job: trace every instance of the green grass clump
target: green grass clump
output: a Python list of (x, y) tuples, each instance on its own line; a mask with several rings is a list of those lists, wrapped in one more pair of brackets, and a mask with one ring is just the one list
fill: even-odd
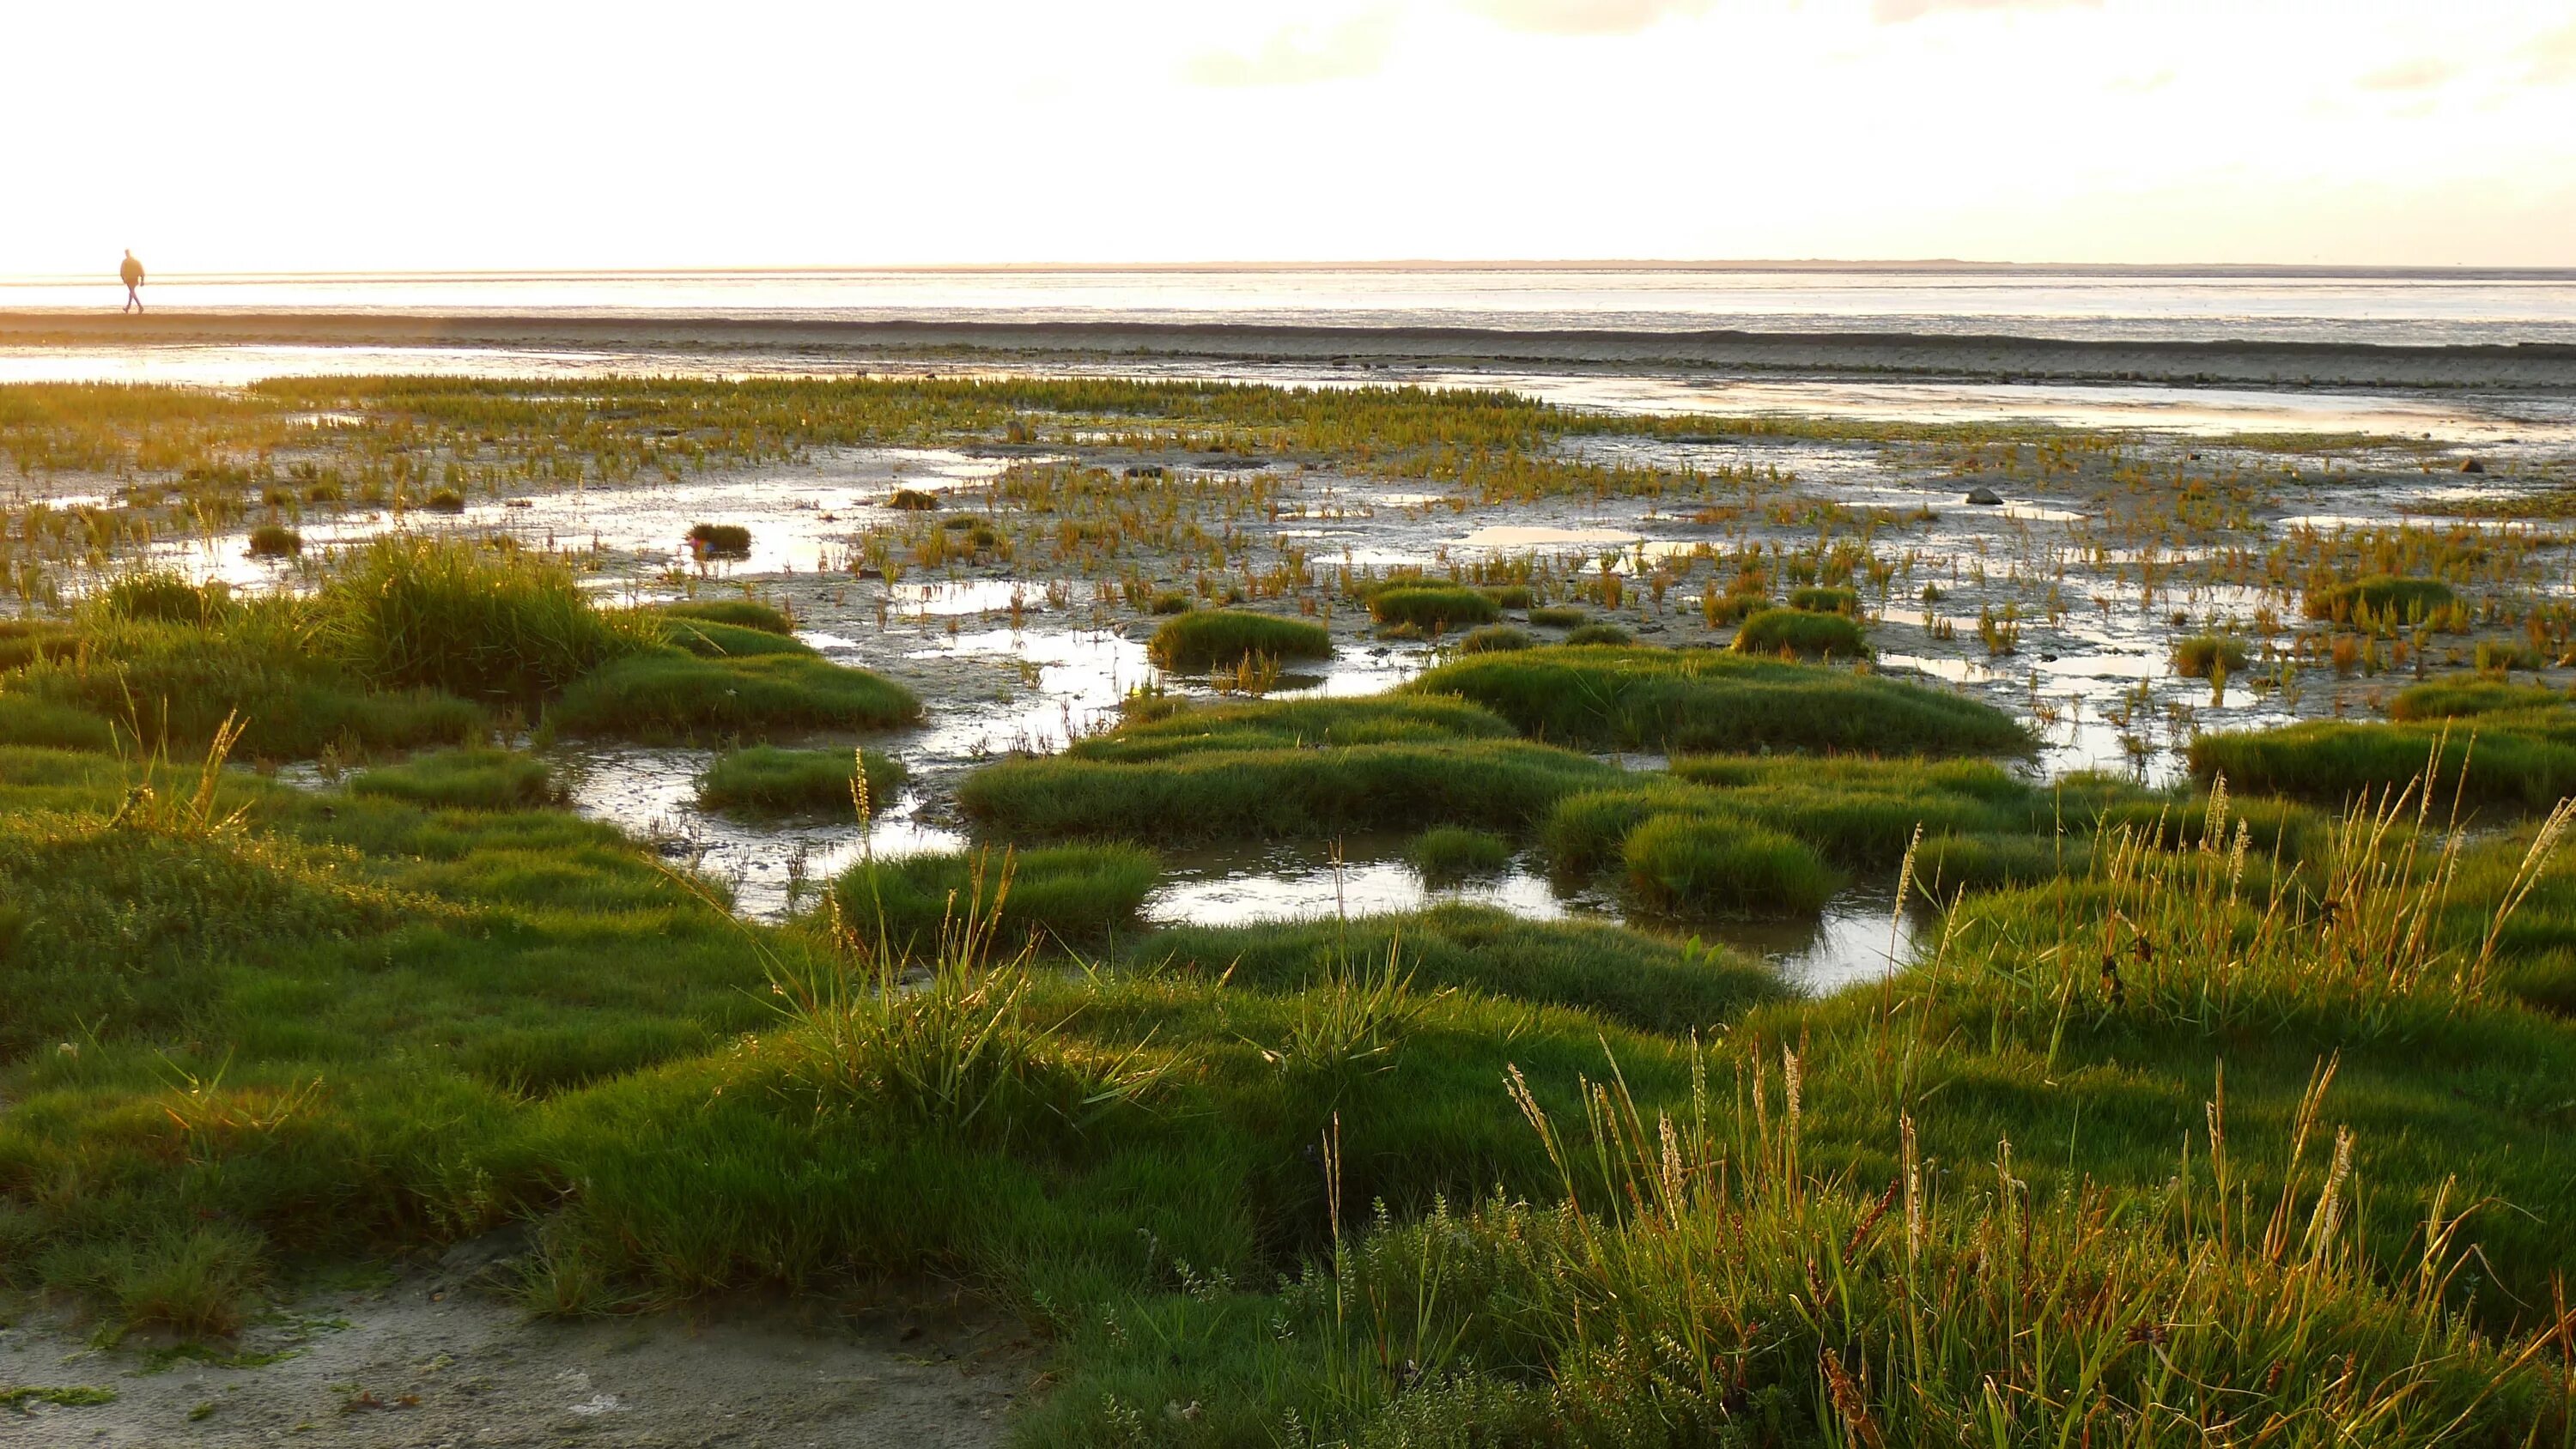
[(909, 488), (898, 488), (888, 497), (886, 506), (899, 511), (916, 512), (935, 512), (942, 506), (939, 498), (935, 493)]
[(1331, 635), (1322, 625), (1302, 620), (1234, 610), (1201, 610), (1173, 616), (1158, 628), (1147, 646), (1150, 659), (1160, 668), (1177, 671), (1199, 671), (1235, 664), (1251, 654), (1277, 658), (1328, 658), (1332, 652)]
[(1789, 592), (1786, 602), (1789, 608), (1802, 611), (1839, 614), (1857, 617), (1860, 611), (1859, 595), (1851, 589), (1835, 587), (1802, 587)]
[(686, 534), (686, 540), (700, 557), (735, 559), (748, 558), (751, 552), (751, 535), (746, 526), (700, 522), (693, 524)]
[(2207, 679), (2222, 667), (2229, 675), (2242, 674), (2249, 661), (2249, 653), (2244, 640), (2230, 636), (2198, 635), (2179, 639), (2172, 645), (2171, 658), (2176, 672), (2186, 678)]
[(0, 745), (29, 746), (82, 751), (108, 751), (115, 747), (115, 733), (108, 720), (86, 709), (38, 696), (27, 691), (0, 686)]
[(1649, 908), (1670, 915), (1801, 915), (1818, 911), (1841, 884), (1814, 849), (1790, 836), (1735, 820), (1706, 816), (1667, 815), (1650, 818), (1627, 836), (1622, 851), (1628, 883)]
[(0, 619), (0, 674), (43, 660), (65, 660), (77, 657), (83, 645), (83, 632), (66, 622), (39, 619)]
[(431, 491), (423, 505), (428, 511), (452, 515), (462, 514), (466, 505), (463, 495), (455, 489), (441, 488)]
[(764, 629), (708, 620), (684, 619), (671, 620), (663, 633), (667, 643), (688, 653), (707, 658), (743, 658), (766, 655), (794, 655), (815, 656), (818, 652), (789, 635)]
[(728, 752), (716, 759), (699, 779), (697, 799), (702, 808), (750, 813), (855, 813), (856, 803), (853, 787), (857, 776), (864, 770), (870, 800), (880, 807), (909, 776), (902, 761), (875, 751), (785, 748), (757, 746)]
[(655, 633), (644, 620), (616, 620), (596, 609), (567, 568), (523, 553), (497, 552), (459, 541), (394, 536), (376, 539), (340, 566), (315, 597), (316, 628), (327, 646), (377, 689), (427, 688), (462, 697), (530, 702), (557, 693), (608, 662), (652, 646)]
[(703, 658), (675, 651), (628, 655), (580, 680), (546, 711), (545, 728), (563, 735), (671, 741), (761, 737), (810, 731), (882, 729), (913, 723), (921, 716), (921, 703), (909, 690), (869, 672), (833, 664), (808, 653), (771, 653), (747, 657)]
[(750, 597), (677, 601), (659, 606), (659, 612), (672, 618), (715, 623), (787, 637), (794, 635), (794, 623), (781, 609)]
[(1418, 987), (1454, 989), (1584, 1010), (1632, 1028), (1677, 1034), (1722, 1027), (1756, 1005), (1786, 1000), (1789, 993), (1770, 970), (1725, 952), (1696, 951), (1643, 932), (1598, 922), (1534, 922), (1493, 907), (1449, 903), (1412, 914), (1229, 928), (1177, 927), (1144, 937), (1129, 952), (1130, 964), (1225, 974), (1238, 986), (1266, 991), (1299, 991), (1325, 981), (1352, 961), (1377, 961), (1394, 950)]
[(1472, 630), (1458, 640), (1454, 647), (1457, 652), (1465, 654), (1518, 650), (1533, 647), (1537, 641), (1524, 630), (1510, 625), (1492, 625)]
[(1475, 874), (1496, 872), (1509, 865), (1513, 851), (1509, 841), (1488, 832), (1445, 826), (1423, 832), (1411, 842), (1407, 855), (1425, 881), (1451, 881)]
[(347, 787), (352, 794), (384, 797), (432, 809), (516, 810), (561, 803), (563, 791), (544, 761), (519, 752), (492, 748), (472, 748), (443, 751), (361, 772), (350, 779)]
[(1190, 596), (1178, 590), (1163, 590), (1155, 593), (1149, 602), (1149, 612), (1156, 616), (1166, 617), (1189, 612), (1195, 604)]
[(994, 923), (1005, 942), (1036, 935), (1064, 942), (1096, 942), (1133, 925), (1138, 910), (1159, 879), (1160, 864), (1150, 850), (1115, 844), (1059, 846), (1005, 854), (999, 851), (926, 854), (865, 861), (844, 872), (831, 886), (843, 926), (865, 944), (883, 942), (899, 955), (925, 955), (936, 949), (943, 933), (964, 932), (971, 922)]
[(2430, 773), (2437, 805), (2447, 808), (2454, 796), (2471, 803), (2544, 810), (2576, 790), (2576, 713), (2554, 707), (2545, 711), (2509, 711), (2475, 717), (2475, 727), (2311, 721), (2272, 730), (2202, 734), (2193, 741), (2188, 755), (2191, 771), (2204, 782), (2223, 775), (2232, 789), (2342, 806), (2368, 795), (2399, 790)]
[(1419, 828), (1427, 820), (1508, 832), (1523, 830), (1564, 794), (1617, 780), (1619, 767), (1570, 752), (1512, 739), (1456, 743), (1370, 743), (1328, 748), (1186, 749), (1152, 760), (1118, 759), (1113, 751), (1007, 761), (978, 771), (959, 785), (959, 807), (978, 825), (1013, 838), (1088, 835), (1147, 841), (1313, 837), (1358, 830)]
[(251, 530), (247, 540), (247, 551), (253, 558), (291, 558), (302, 553), (303, 541), (299, 532), (292, 527), (273, 523), (259, 525)]
[(1462, 625), (1490, 624), (1500, 615), (1496, 599), (1478, 590), (1462, 587), (1406, 585), (1377, 591), (1367, 599), (1372, 618), (1381, 625), (1408, 625), (1424, 631), (1447, 631)]
[(2565, 693), (2540, 685), (2517, 685), (2470, 675), (2431, 680), (2406, 687), (2390, 700), (2386, 710), (2392, 719), (2401, 722), (2439, 721), (2502, 713), (2542, 710), (2569, 703)]
[(1568, 646), (1600, 646), (1625, 647), (1634, 644), (1634, 635), (1626, 627), (1606, 622), (1591, 622), (1577, 625), (1568, 631), (1561, 642)]
[(1520, 584), (1484, 586), (1478, 590), (1488, 596), (1499, 608), (1527, 610), (1535, 603), (1535, 593), (1529, 586)]
[(2003, 754), (2027, 751), (2030, 737), (2009, 716), (1989, 705), (1925, 686), (1713, 650), (1656, 650), (1558, 647), (1465, 658), (1440, 665), (1407, 687), (1414, 692), (1456, 694), (1495, 712), (1532, 737), (1579, 748), (1729, 753), (1781, 750), (1894, 754)]
[(164, 623), (201, 625), (217, 623), (233, 611), (235, 603), (228, 585), (218, 580), (199, 584), (173, 571), (143, 571), (124, 574), (112, 580), (99, 596), (99, 607), (117, 618)]
[(1527, 620), (1534, 626), (1561, 628), (1572, 628), (1584, 624), (1589, 616), (1583, 608), (1567, 606), (1544, 606), (1530, 609)]
[(1744, 619), (1732, 645), (1737, 652), (1750, 655), (1794, 655), (1804, 658), (1866, 658), (1870, 652), (1861, 625), (1845, 614), (1812, 612), (1796, 608), (1758, 610)]

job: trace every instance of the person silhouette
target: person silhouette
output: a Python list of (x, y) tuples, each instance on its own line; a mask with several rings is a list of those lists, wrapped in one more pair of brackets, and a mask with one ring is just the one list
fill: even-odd
[(139, 311), (143, 309), (138, 290), (145, 276), (144, 267), (128, 248), (124, 255), (119, 274), (128, 292), (128, 301), (123, 311)]

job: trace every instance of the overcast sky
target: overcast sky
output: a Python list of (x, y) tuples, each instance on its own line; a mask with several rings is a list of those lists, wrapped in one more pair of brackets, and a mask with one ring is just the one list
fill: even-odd
[(896, 4), (775, 0), (444, 0), (438, 4), (15, 0), (0, 27), (0, 113), (10, 161), (0, 193), (0, 274), (96, 271), (130, 245), (159, 271), (1409, 258), (1914, 258), (2576, 265), (2576, 10), (2565, 0), (1252, 0), (933, 0)]

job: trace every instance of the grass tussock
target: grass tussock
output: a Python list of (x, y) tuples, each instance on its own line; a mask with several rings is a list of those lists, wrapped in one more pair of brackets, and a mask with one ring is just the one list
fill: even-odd
[(944, 938), (970, 929), (994, 932), (1011, 943), (1034, 937), (1057, 942), (1097, 942), (1134, 925), (1137, 911), (1160, 877), (1159, 862), (1151, 852), (1127, 845), (1074, 845), (1003, 854), (998, 852), (929, 853), (861, 862), (833, 882), (831, 901), (842, 928), (864, 943), (880, 943), (897, 958), (929, 957)]
[(916, 722), (921, 714), (921, 703), (908, 689), (869, 672), (837, 665), (802, 651), (719, 658), (657, 652), (626, 657), (580, 680), (546, 711), (545, 727), (556, 734), (652, 741), (753, 739), (806, 732), (884, 729)]
[(2310, 619), (2349, 624), (2377, 620), (2410, 625), (2431, 621), (2459, 602), (2454, 588), (2438, 579), (2375, 575), (2308, 588), (2302, 607)]
[(365, 770), (351, 777), (346, 788), (353, 794), (383, 797), (432, 809), (505, 810), (533, 809), (561, 803), (566, 794), (544, 761), (520, 752), (491, 748), (471, 748), (436, 752), (400, 763)]
[(777, 606), (749, 598), (683, 600), (659, 606), (659, 613), (672, 618), (715, 623), (787, 637), (794, 635), (794, 621)]
[(1990, 706), (1928, 687), (1865, 675), (1706, 650), (1544, 648), (1450, 662), (1428, 672), (1409, 689), (1459, 695), (1502, 716), (1532, 738), (1588, 749), (1742, 752), (1764, 749), (1887, 754), (2007, 754), (2029, 749), (2029, 737), (2009, 716)]
[(1448, 632), (1463, 626), (1490, 624), (1498, 618), (1501, 607), (1493, 596), (1472, 588), (1418, 585), (1405, 585), (1375, 591), (1367, 601), (1372, 618), (1380, 625), (1409, 626), (1427, 632)]
[(1510, 842), (1488, 832), (1445, 826), (1434, 828), (1416, 836), (1407, 848), (1407, 857), (1426, 881), (1441, 883), (1499, 871), (1508, 866), (1513, 854)]
[(2244, 640), (2230, 636), (2203, 634), (2176, 640), (2171, 649), (2171, 659), (2176, 672), (2185, 678), (2208, 679), (2219, 674), (2242, 675), (2251, 659)]
[(2544, 710), (2503, 710), (2454, 723), (2376, 724), (2315, 720), (2272, 730), (2202, 734), (2191, 743), (2188, 759), (2193, 773), (2204, 781), (2223, 777), (2240, 790), (2339, 806), (2394, 792), (2429, 773), (2444, 801), (2544, 811), (2576, 790), (2576, 714), (2554, 705)]
[(2520, 685), (2474, 676), (2458, 676), (2409, 685), (2390, 700), (2386, 709), (2391, 719), (2407, 724), (2499, 714), (2547, 710), (2568, 704), (2566, 693), (2540, 685)]
[(1621, 849), (1627, 881), (1640, 900), (1659, 913), (1679, 916), (1802, 915), (1815, 913), (1839, 889), (1840, 881), (1814, 849), (1789, 835), (1719, 816), (1660, 815), (1649, 819), (1627, 835)]
[(1757, 610), (1744, 619), (1732, 645), (1737, 652), (1750, 655), (1775, 655), (1814, 659), (1866, 658), (1870, 652), (1862, 626), (1848, 614), (1811, 611), (1794, 608)]
[(1199, 610), (1173, 616), (1157, 629), (1148, 646), (1149, 657), (1160, 668), (1187, 673), (1236, 664), (1248, 656), (1259, 655), (1274, 658), (1328, 658), (1332, 652), (1331, 634), (1322, 626), (1307, 621), (1233, 610)]
[[(878, 752), (861, 749), (791, 749), (764, 745), (729, 751), (714, 760), (699, 780), (697, 798), (701, 808), (749, 814), (853, 813), (861, 800), (883, 803), (909, 778), (903, 762)], [(858, 781), (865, 775), (864, 793)]]

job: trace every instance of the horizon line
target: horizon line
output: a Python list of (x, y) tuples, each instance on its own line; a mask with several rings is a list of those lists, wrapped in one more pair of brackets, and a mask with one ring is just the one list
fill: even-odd
[[(1064, 262), (907, 263), (746, 266), (559, 267), (165, 272), (152, 277), (155, 282), (221, 286), (297, 281), (327, 283), (563, 281), (597, 279), (816, 277), (868, 275), (1009, 275), (1420, 272), (1562, 273), (1566, 272), (1723, 273), (1941, 273), (1967, 275), (2231, 276), (2576, 280), (2576, 265), (2211, 262), (2035, 262), (1942, 258), (1882, 259), (1790, 258), (1705, 259), (1595, 258), (1591, 259), (1399, 259), (1312, 261)], [(113, 272), (0, 273), (0, 287), (37, 287), (90, 283)]]

